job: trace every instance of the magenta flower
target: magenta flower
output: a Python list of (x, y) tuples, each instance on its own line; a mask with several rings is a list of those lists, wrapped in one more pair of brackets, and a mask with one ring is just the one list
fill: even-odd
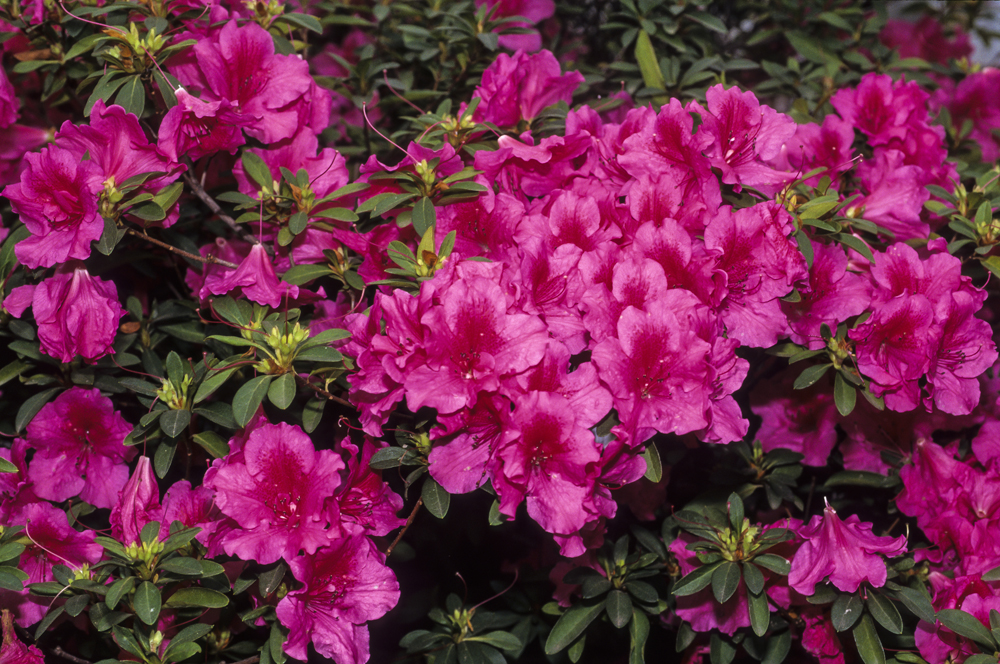
[[(97, 563), (103, 557), (103, 547), (95, 541), (95, 531), (78, 532), (70, 526), (65, 512), (45, 502), (28, 505), (22, 513), (25, 534), (29, 536), (25, 550), (21, 553), (19, 567), (28, 577), (26, 584), (44, 582), (53, 580), (52, 568), (56, 565), (65, 565), (74, 571)], [(47, 598), (30, 596), (27, 589), (17, 593), (0, 589), (0, 606), (17, 609), (17, 622), (23, 626), (31, 625), (41, 619), (47, 611), (51, 600)]]
[(339, 664), (362, 664), (369, 659), (369, 637), (366, 622), (381, 617), (397, 604), (399, 597), (399, 585), (392, 571), (383, 564), (383, 557), (368, 538), (357, 536), (339, 540), (309, 556), (296, 556), (288, 561), (294, 577), (305, 586), (290, 592), (277, 604), (277, 617), (291, 631), (284, 645), (285, 652), (292, 657), (303, 661), (307, 659), (310, 640), (321, 656), (335, 660)]
[(41, 651), (34, 645), (28, 646), (19, 640), (15, 633), (13, 615), (6, 610), (2, 611), (2, 645), (0, 645), (0, 661), (4, 664), (44, 664), (44, 657)]
[(240, 288), (244, 297), (260, 304), (278, 308), (285, 297), (296, 298), (299, 294), (299, 287), (279, 280), (275, 271), (273, 261), (268, 255), (262, 244), (255, 244), (236, 270), (228, 273), (220, 280), (212, 282), (206, 277), (205, 283), (210, 292), (217, 295), (223, 295)]
[(28, 426), (25, 437), (29, 446), (36, 450), (29, 467), (28, 476), (39, 496), (48, 500), (61, 501), (78, 495), (85, 501), (100, 508), (110, 508), (117, 503), (118, 494), (128, 479), (128, 462), (136, 455), (135, 448), (124, 446), (124, 439), (132, 428), (113, 407), (111, 400), (101, 395), (99, 390), (73, 387), (42, 408)]
[(574, 91), (584, 80), (582, 75), (575, 71), (563, 75), (558, 61), (551, 52), (544, 50), (532, 55), (519, 51), (512, 57), (501, 53), (483, 74), (482, 81), (472, 96), (482, 99), (474, 115), (478, 122), (490, 122), (502, 127), (515, 127), (522, 121), (529, 122), (539, 115), (543, 109), (560, 101), (570, 102)]
[(856, 592), (862, 582), (867, 582), (874, 587), (882, 587), (887, 579), (886, 564), (879, 554), (894, 557), (906, 552), (906, 536), (895, 538), (874, 536), (871, 523), (861, 523), (857, 515), (852, 515), (845, 521), (841, 520), (834, 509), (827, 505), (822, 516), (814, 516), (810, 523), (797, 532), (805, 541), (792, 559), (788, 582), (790, 587), (807, 597), (815, 593), (815, 585), (828, 577), (834, 586), (845, 592)]
[(347, 533), (353, 535), (358, 534), (382, 536), (403, 525), (406, 520), (397, 516), (398, 511), (402, 509), (404, 504), (401, 496), (393, 492), (378, 472), (371, 470), (370, 460), (378, 448), (370, 441), (366, 441), (359, 453), (358, 447), (346, 439), (340, 445), (347, 453), (348, 472), (337, 494), (331, 501), (336, 503), (339, 513), (339, 525)]
[(216, 491), (216, 503), (221, 511), (235, 520), (240, 527), (228, 534), (223, 542), (226, 553), (244, 559), (269, 564), (283, 557), (289, 561), (304, 549), (310, 556), (332, 539), (329, 516), (325, 508), (326, 499), (334, 494), (340, 483), (339, 471), (345, 467), (341, 458), (330, 450), (316, 451), (310, 439), (300, 428), (286, 424), (265, 424), (251, 432), (242, 452), (243, 459), (223, 465), (205, 485)]
[(794, 176), (790, 173), (778, 171), (763, 163), (778, 155), (784, 145), (790, 141), (796, 130), (796, 124), (789, 116), (779, 113), (766, 105), (762, 106), (751, 91), (742, 92), (736, 87), (725, 89), (721, 84), (709, 88), (706, 93), (707, 110), (695, 102), (688, 106), (700, 114), (703, 123), (699, 130), (713, 137), (706, 152), (713, 165), (721, 170), (723, 183), (736, 185), (736, 192), (744, 185), (758, 189), (771, 196)]
[[(299, 127), (299, 104), (304, 102), (303, 97), (312, 91), (313, 83), (308, 71), (308, 63), (297, 57), (275, 54), (273, 38), (255, 22), (238, 27), (236, 20), (231, 20), (218, 32), (194, 45), (195, 66), (180, 66), (175, 73), (183, 85), (202, 91), (202, 100), (206, 102), (227, 101), (232, 107), (223, 120), (243, 128), (248, 135), (265, 143), (272, 143), (291, 137)], [(220, 137), (210, 131), (209, 136)]]
[(531, 23), (521, 22), (510, 23), (506, 26), (530, 30), (527, 34), (519, 34), (501, 35), (498, 42), (502, 47), (512, 50), (522, 50), (528, 52), (538, 51), (541, 47), (541, 36), (537, 30), (531, 30), (533, 26), (553, 16), (555, 11), (555, 5), (553, 0), (475, 0), (476, 7), (489, 5), (495, 19), (517, 16), (526, 18)]
[(172, 160), (176, 161), (180, 155), (187, 155), (194, 161), (201, 157), (225, 151), (232, 154), (245, 142), (230, 101), (223, 99), (210, 102), (200, 100), (181, 88), (176, 92), (177, 104), (169, 110), (164, 117), (159, 130), (158, 145), (159, 149)]
[(134, 473), (122, 489), (111, 513), (110, 520), (113, 537), (127, 546), (137, 542), (143, 528), (152, 521), (163, 521), (163, 512), (159, 498), (159, 488), (148, 457), (141, 455)]
[(49, 146), (40, 152), (26, 155), (27, 167), (22, 171), (19, 183), (13, 184), (4, 189), (3, 195), (10, 200), (13, 208), (32, 235), (16, 245), (15, 252), (19, 261), (29, 268), (48, 267), (73, 259), (84, 259), (90, 256), (92, 241), (99, 240), (104, 230), (104, 223), (98, 212), (98, 197), (104, 186), (100, 167), (92, 160), (81, 161), (78, 155), (57, 146)]
[(0, 71), (0, 128), (5, 128), (15, 123), (18, 119), (20, 102), (17, 97), (14, 88), (5, 71)]
[(116, 287), (112, 282), (93, 278), (84, 267), (63, 266), (57, 273), (37, 286), (23, 286), (16, 288), (4, 301), (4, 307), (18, 318), (30, 302), (34, 312), (42, 352), (65, 362), (71, 362), (77, 354), (91, 361), (113, 352), (112, 347), (120, 318), (125, 313), (118, 300)]

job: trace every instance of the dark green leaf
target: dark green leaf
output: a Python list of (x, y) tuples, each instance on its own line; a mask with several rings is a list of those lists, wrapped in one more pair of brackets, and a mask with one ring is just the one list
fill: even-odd
[(439, 484), (432, 478), (428, 477), (423, 484), (421, 494), (424, 504), (430, 513), (439, 519), (444, 518), (448, 511), (450, 503), (450, 494)]
[(831, 608), (831, 622), (837, 632), (843, 632), (852, 627), (856, 623), (863, 613), (863, 602), (857, 593), (840, 595), (834, 602)]
[(159, 589), (149, 581), (143, 581), (136, 589), (133, 601), (133, 606), (137, 617), (144, 623), (148, 625), (155, 625), (161, 609), (161, 598)]
[(118, 93), (115, 99), (116, 104), (122, 106), (126, 112), (141, 116), (144, 110), (146, 101), (146, 93), (140, 76), (136, 75), (127, 78)]
[(758, 593), (748, 592), (748, 605), (752, 629), (757, 636), (764, 636), (769, 626), (770, 620), (770, 609), (765, 593)]
[(840, 471), (831, 476), (824, 484), (825, 487), (844, 486), (858, 486), (876, 488), (889, 488), (895, 486), (899, 480), (894, 477), (888, 477), (878, 473), (867, 471)]
[(407, 450), (397, 447), (387, 447), (379, 450), (372, 456), (369, 464), (372, 469), (377, 470), (395, 468), (401, 466), (401, 459), (407, 454)]
[(228, 604), (228, 598), (222, 593), (212, 590), (204, 588), (183, 588), (176, 591), (171, 597), (167, 599), (164, 605), (170, 607), (180, 607), (189, 606), (213, 608), (222, 608)]
[(281, 14), (279, 20), (284, 21), (322, 35), (323, 29), (322, 24), (313, 16), (305, 14), (291, 12)]
[(159, 419), (160, 428), (168, 437), (175, 438), (185, 431), (191, 420), (191, 412), (187, 410), (170, 410), (163, 413)]
[(269, 375), (263, 375), (251, 379), (238, 390), (233, 400), (233, 416), (238, 426), (245, 427), (254, 416), (261, 404), (273, 377)]
[(206, 431), (194, 435), (193, 440), (207, 451), (213, 458), (223, 458), (230, 453), (230, 448), (228, 443), (216, 433), (211, 431)]
[(279, 587), (285, 575), (287, 568), (280, 560), (274, 568), (265, 572), (261, 573), (258, 577), (260, 592), (263, 597), (267, 597)]
[(307, 264), (293, 266), (282, 275), (282, 280), (290, 284), (297, 285), (304, 285), (316, 279), (333, 274), (333, 272), (327, 264)]
[(545, 653), (551, 655), (561, 651), (571, 645), (601, 613), (606, 605), (603, 600), (592, 605), (580, 604), (572, 607), (563, 614), (550, 631), (545, 644)]
[(64, 605), (65, 610), (67, 614), (73, 617), (79, 616), (82, 611), (87, 607), (90, 602), (90, 596), (87, 594), (81, 594), (69, 598)]
[(519, 650), (523, 645), (522, 641), (512, 633), (505, 631), (495, 631), (483, 634), (480, 634), (472, 638), (502, 650), (513, 651)]
[(163, 479), (169, 471), (176, 453), (177, 443), (176, 439), (169, 438), (163, 439), (157, 447), (153, 459), (153, 467), (157, 477)]
[(24, 588), (23, 582), (19, 577), (5, 570), (16, 569), (5, 567), (0, 570), (0, 588), (11, 590), (15, 592), (21, 592)]
[(673, 587), (672, 592), (675, 596), (685, 596), (693, 594), (709, 586), (712, 582), (712, 578), (715, 571), (721, 566), (721, 562), (708, 565), (704, 565), (694, 570), (676, 582)]
[(990, 582), (1000, 580), (1000, 567), (996, 567), (982, 574), (982, 580)]
[(648, 604), (656, 604), (659, 600), (658, 593), (654, 587), (642, 581), (634, 580), (630, 580), (625, 583), (625, 589), (635, 598), (641, 602)]
[(739, 531), (742, 529), (744, 516), (744, 508), (742, 500), (736, 492), (730, 494), (727, 500), (727, 505), (729, 520), (730, 524), (734, 531)]
[(167, 649), (164, 653), (164, 662), (180, 662), (196, 655), (202, 651), (201, 646), (192, 642), (176, 643), (172, 639)]
[(116, 625), (112, 627), (112, 632), (115, 643), (124, 650), (138, 657), (143, 661), (146, 661), (145, 653), (131, 630)]
[(643, 457), (646, 462), (646, 469), (644, 477), (651, 482), (658, 483), (662, 478), (662, 463), (656, 445), (650, 441), (643, 453)]
[(109, 590), (105, 598), (105, 603), (110, 609), (114, 609), (122, 597), (135, 587), (136, 578), (132, 576), (127, 576), (115, 582)]
[(877, 622), (885, 629), (894, 634), (902, 634), (903, 626), (903, 622), (899, 612), (894, 605), (891, 600), (879, 593), (873, 591), (868, 593), (865, 603), (868, 611)]
[(706, 12), (694, 11), (684, 13), (684, 16), (692, 20), (717, 33), (724, 34), (728, 32), (726, 25), (718, 18)]
[(124, 229), (119, 229), (113, 220), (104, 217), (104, 231), (99, 239), (93, 245), (102, 255), (109, 256), (126, 233)]
[(627, 594), (620, 590), (612, 590), (607, 596), (605, 601), (607, 614), (612, 624), (617, 628), (622, 628), (628, 623), (632, 616), (633, 608), (631, 600)]
[(588, 575), (583, 582), (581, 589), (581, 596), (585, 599), (589, 599), (597, 597), (606, 593), (611, 589), (612, 585), (610, 580), (605, 577), (598, 574)]
[(711, 664), (730, 664), (735, 657), (736, 653), (735, 645), (724, 639), (718, 633), (713, 633), (710, 638), (709, 651)]
[(750, 562), (743, 563), (743, 577), (750, 592), (756, 594), (760, 594), (763, 589), (765, 581), (764, 577), (757, 566)]
[(245, 173), (255, 181), (260, 188), (269, 193), (273, 190), (273, 176), (268, 166), (260, 156), (249, 150), (244, 150), (241, 156), (241, 162)]
[(57, 393), (61, 391), (61, 388), (52, 388), (28, 398), (24, 401), (19, 409), (15, 418), (15, 430), (20, 434), (25, 428), (31, 421), (40, 409)]
[(650, 629), (649, 620), (644, 612), (636, 608), (633, 610), (633, 614), (629, 629), (630, 637), (630, 645), (629, 664), (644, 664), (644, 650)]
[(855, 407), (857, 397), (856, 388), (845, 380), (840, 372), (837, 372), (835, 378), (834, 392), (835, 404), (839, 413), (845, 417), (849, 416)]
[(824, 364), (814, 365), (806, 368), (795, 380), (793, 386), (794, 390), (805, 389), (816, 383), (833, 365), (829, 363)]
[(184, 557), (175, 557), (160, 563), (159, 568), (168, 572), (188, 576), (201, 576), (202, 570), (200, 562), (192, 558)]
[(327, 403), (326, 399), (311, 398), (306, 403), (303, 409), (303, 428), (306, 433), (311, 433), (316, 430), (322, 419), (324, 409)]
[(791, 647), (791, 634), (789, 628), (781, 632), (771, 636), (768, 640), (767, 646), (760, 664), (781, 664), (787, 656)]
[(741, 577), (741, 570), (739, 564), (729, 561), (723, 561), (718, 566), (712, 575), (711, 582), (713, 593), (717, 601), (721, 604), (729, 600), (736, 591), (739, 585)]
[(294, 374), (290, 373), (286, 373), (279, 376), (271, 382), (267, 392), (269, 401), (279, 409), (284, 410), (290, 406), (296, 394), (296, 386)]
[(429, 198), (423, 197), (414, 204), (411, 219), (414, 229), (419, 237), (423, 237), (427, 230), (435, 225), (436, 221), (436, 215), (433, 203)]
[(944, 626), (959, 635), (974, 641), (993, 650), (997, 648), (989, 631), (979, 620), (970, 614), (956, 609), (943, 609), (937, 613), (937, 619)]
[(853, 631), (854, 639), (864, 664), (885, 664), (885, 654), (880, 640), (878, 636), (871, 616), (867, 615), (862, 616), (860, 621)]

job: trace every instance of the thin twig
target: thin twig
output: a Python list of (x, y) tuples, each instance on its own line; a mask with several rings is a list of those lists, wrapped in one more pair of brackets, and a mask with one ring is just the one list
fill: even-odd
[(61, 647), (57, 646), (52, 648), (50, 652), (59, 657), (74, 663), (75, 664), (93, 664), (89, 660), (83, 659), (70, 654), (64, 651)]
[(402, 528), (394, 540), (387, 549), (385, 554), (387, 558), (391, 554), (406, 532), (413, 522), (422, 504), (422, 497), (419, 497), (414, 507)]
[(237, 269), (239, 266), (233, 263), (218, 258), (211, 254), (205, 257), (188, 252), (156, 239), (146, 234), (131, 228), (125, 228), (126, 232), (131, 235), (138, 237), (186, 258), (207, 264), (217, 264), (232, 269)]
[(254, 656), (232, 663), (235, 664), (255, 664), (260, 661), (260, 656)]
[(300, 382), (300, 383), (316, 392), (318, 394), (326, 398), (339, 404), (354, 408), (351, 403), (332, 394), (326, 390), (315, 385), (300, 376), (296, 373), (296, 377)]
[(216, 215), (243, 239), (253, 244), (257, 244), (257, 240), (234, 220), (233, 218), (223, 212), (221, 208), (218, 204), (205, 190), (202, 186), (189, 172), (185, 172), (182, 177), (185, 181), (192, 189), (197, 197)]

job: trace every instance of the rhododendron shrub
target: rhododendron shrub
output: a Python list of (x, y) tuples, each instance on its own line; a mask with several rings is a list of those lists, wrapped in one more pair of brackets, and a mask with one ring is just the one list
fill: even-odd
[(969, 61), (981, 3), (934, 5), (910, 23), (867, 4), (710, 2), (570, 3), (494, 0), (447, 3), (385, 3), (0, 3), (4, 68), (0, 76), (0, 334), (4, 338), (0, 377), (0, 661), (286, 664), (290, 661), (482, 663), (659, 661), (986, 664), (1000, 653), (1000, 359), (996, 346), (1000, 179), (991, 70)]

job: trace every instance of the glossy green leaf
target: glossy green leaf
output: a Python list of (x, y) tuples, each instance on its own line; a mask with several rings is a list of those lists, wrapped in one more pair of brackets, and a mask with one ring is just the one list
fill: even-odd
[(294, 373), (285, 373), (271, 381), (267, 392), (269, 401), (279, 409), (284, 410), (290, 406), (293, 401), (297, 391)]
[(591, 605), (581, 604), (573, 606), (562, 615), (550, 631), (545, 644), (545, 654), (552, 655), (559, 652), (571, 645), (602, 612), (605, 607), (605, 602), (601, 601)]
[(233, 416), (238, 426), (245, 427), (256, 413), (268, 391), (273, 376), (263, 375), (251, 379), (238, 390), (233, 400)]
[(450, 503), (450, 494), (438, 483), (433, 478), (429, 477), (424, 481), (421, 492), (421, 496), (425, 506), (431, 514), (440, 519), (444, 517), (448, 511)]
[(857, 395), (856, 388), (845, 380), (840, 372), (837, 372), (835, 376), (834, 393), (835, 404), (838, 411), (842, 416), (846, 417), (850, 415), (856, 405)]
[(155, 625), (161, 609), (161, 598), (159, 589), (149, 581), (143, 581), (136, 589), (133, 601), (133, 606), (137, 617), (144, 623), (148, 625)]
[(868, 611), (877, 622), (885, 629), (894, 634), (902, 634), (903, 626), (903, 622), (899, 612), (891, 601), (879, 592), (873, 591), (868, 593), (865, 603)]
[(182, 588), (178, 590), (165, 601), (163, 605), (174, 608), (190, 606), (212, 608), (222, 608), (228, 604), (228, 599), (223, 593), (205, 588), (191, 587), (193, 588)]
[(831, 623), (837, 632), (842, 632), (853, 627), (863, 613), (864, 605), (863, 601), (857, 593), (840, 595), (834, 602), (831, 608)]
[(859, 652), (864, 664), (885, 664), (885, 653), (883, 647), (875, 629), (874, 622), (870, 616), (866, 614), (861, 619), (853, 631), (853, 636)]
[(606, 610), (611, 623), (617, 628), (622, 628), (631, 620), (633, 609), (631, 600), (627, 594), (620, 590), (612, 590), (608, 594), (605, 600)]
[(716, 600), (721, 604), (729, 600), (737, 590), (741, 577), (741, 569), (739, 564), (729, 561), (722, 561), (712, 574), (711, 583), (713, 594)]

